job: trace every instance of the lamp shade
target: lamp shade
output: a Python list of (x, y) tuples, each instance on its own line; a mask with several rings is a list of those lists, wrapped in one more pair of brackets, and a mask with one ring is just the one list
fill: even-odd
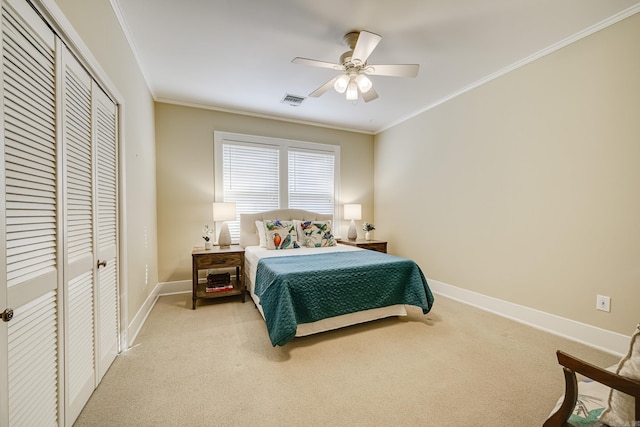
[(344, 207), (344, 219), (349, 220), (360, 220), (361, 218), (361, 205), (359, 204), (345, 204)]
[(236, 202), (213, 202), (213, 221), (236, 221)]

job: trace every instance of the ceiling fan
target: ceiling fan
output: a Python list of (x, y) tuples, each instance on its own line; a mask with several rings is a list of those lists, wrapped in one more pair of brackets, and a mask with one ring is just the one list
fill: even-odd
[(348, 32), (342, 39), (350, 50), (342, 54), (338, 63), (334, 63), (298, 57), (292, 59), (293, 63), (333, 69), (344, 72), (333, 78), (310, 94), (311, 97), (320, 97), (332, 87), (339, 93), (346, 93), (346, 100), (357, 100), (359, 92), (366, 103), (379, 97), (377, 93), (373, 88), (373, 84), (367, 75), (375, 75), (401, 77), (416, 77), (419, 70), (419, 64), (395, 64), (373, 65), (367, 64), (367, 60), (382, 39), (380, 35), (366, 31)]

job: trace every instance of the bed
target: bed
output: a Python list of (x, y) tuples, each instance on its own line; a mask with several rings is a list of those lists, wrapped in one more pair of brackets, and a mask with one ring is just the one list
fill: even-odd
[(331, 216), (295, 209), (286, 209), (240, 215), (240, 244), (245, 250), (245, 280), (250, 296), (266, 322), (272, 345), (284, 345), (294, 338), (393, 316), (407, 316), (406, 305), (419, 306), (426, 315), (433, 305), (433, 296), (419, 267), (411, 260), (377, 252), (334, 243), (330, 224)]

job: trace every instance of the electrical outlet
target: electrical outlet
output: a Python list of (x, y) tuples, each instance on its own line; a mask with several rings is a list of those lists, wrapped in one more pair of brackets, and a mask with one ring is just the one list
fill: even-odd
[(610, 312), (610, 297), (607, 296), (597, 295), (597, 299), (596, 308), (601, 311)]

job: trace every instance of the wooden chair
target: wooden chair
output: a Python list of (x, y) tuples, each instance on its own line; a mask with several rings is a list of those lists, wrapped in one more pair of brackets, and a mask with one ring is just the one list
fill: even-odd
[(576, 377), (576, 372), (595, 381), (632, 396), (635, 398), (635, 418), (636, 422), (640, 422), (640, 381), (626, 378), (583, 361), (561, 351), (557, 351), (557, 356), (559, 364), (563, 366), (565, 381), (565, 395), (561, 407), (547, 419), (543, 425), (545, 427), (563, 427), (570, 426), (567, 421), (573, 412), (578, 398), (578, 383)]

